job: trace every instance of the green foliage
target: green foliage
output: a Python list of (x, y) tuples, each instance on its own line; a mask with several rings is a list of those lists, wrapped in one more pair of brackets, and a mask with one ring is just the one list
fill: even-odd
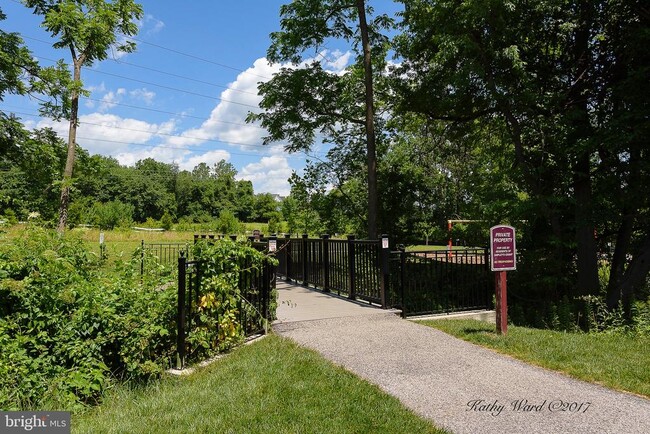
[(216, 222), (216, 232), (223, 234), (236, 234), (240, 233), (242, 229), (242, 225), (232, 212), (228, 210), (222, 210)]
[(201, 262), (201, 292), (198, 303), (190, 314), (194, 319), (192, 329), (188, 332), (189, 360), (195, 360), (230, 348), (243, 341), (245, 330), (242, 321), (252, 319), (259, 322), (263, 320), (262, 313), (255, 310), (242, 294), (242, 283), (247, 281), (247, 274), (261, 270), (265, 261), (275, 261), (252, 247), (247, 243), (235, 242), (229, 239), (213, 241), (201, 240), (193, 246), (193, 258)]
[(169, 212), (165, 211), (165, 212), (161, 218), (160, 222), (163, 229), (168, 230), (172, 229), (173, 222), (172, 218)]
[(94, 218), (93, 222), (101, 228), (104, 229), (112, 229), (116, 227), (127, 227), (131, 224), (134, 211), (133, 205), (123, 203), (119, 201), (113, 201), (105, 203), (94, 203), (92, 210), (92, 214)]
[(97, 402), (103, 392), (117, 379), (140, 381), (159, 375), (170, 363), (174, 347), (175, 290), (169, 286), (156, 289), (162, 282), (156, 278), (139, 278), (139, 260), (119, 266), (118, 273), (109, 278), (100, 271), (97, 255), (89, 253), (81, 241), (69, 235), (63, 238), (52, 232), (30, 226), (13, 244), (0, 244), (0, 340), (3, 350), (0, 354), (0, 409), (72, 409)]

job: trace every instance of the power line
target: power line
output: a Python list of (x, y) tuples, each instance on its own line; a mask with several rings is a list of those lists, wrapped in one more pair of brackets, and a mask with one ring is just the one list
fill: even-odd
[[(262, 78), (269, 81), (272, 78), (253, 73), (243, 69), (237, 68), (216, 62), (193, 55), (181, 52), (180, 51), (168, 48), (155, 44), (139, 40), (130, 37), (128, 38), (140, 43), (152, 46), (172, 52), (219, 66), (228, 69)], [(161, 73), (179, 78), (183, 78), (189, 80), (217, 87), (224, 88), (243, 93), (252, 93), (239, 90), (227, 86), (214, 84), (184, 76), (174, 74), (152, 68), (123, 61), (113, 58), (110, 59), (117, 63), (124, 64)], [(22, 38), (31, 40), (49, 45), (51, 45), (51, 43), (42, 39), (21, 35)]]
[(161, 110), (147, 107), (138, 106), (121, 103), (93, 98), (82, 96), (80, 97), (87, 100), (108, 104), (120, 106), (134, 109), (143, 110), (164, 114), (172, 115), (185, 118), (190, 118), (205, 121), (209, 120), (215, 122), (229, 124), (237, 126), (253, 127), (260, 129), (264, 129), (263, 127), (253, 124), (240, 123), (220, 120), (196, 116), (191, 115), (187, 114)]
[[(121, 130), (146, 133), (154, 135), (161, 135), (180, 138), (186, 138), (192, 140), (202, 140), (216, 143), (263, 148), (267, 145), (251, 144), (247, 144), (210, 139), (192, 137), (147, 131), (115, 126), (86, 122), (81, 122), (81, 125), (85, 124)], [(175, 146), (158, 144), (143, 144), (105, 139), (77, 136), (78, 140), (91, 140), (112, 143), (124, 144), (134, 146), (141, 146), (155, 148), (175, 149), (193, 152), (197, 151), (206, 152), (215, 151), (219, 149), (193, 148)], [(228, 150), (223, 150), (230, 154), (244, 156), (256, 156), (261, 155), (258, 153), (242, 153), (232, 152)], [(41, 116), (37, 114), (14, 111), (11, 113), (27, 116), (40, 118)], [(307, 157), (316, 158), (313, 152), (298, 151)], [(287, 157), (296, 158), (296, 155), (288, 154), (283, 154)], [(319, 152), (315, 154), (327, 155), (325, 153)]]
[(122, 35), (127, 38), (139, 43), (152, 46), (161, 49), (190, 58), (198, 60), (221, 67), (239, 72), (248, 74), (262, 78), (267, 80), (271, 79), (268, 77), (250, 72), (249, 71), (234, 67), (217, 62), (207, 59), (191, 54), (182, 52), (175, 49), (170, 48), (159, 45), (153, 43), (140, 40), (130, 36)]
[(196, 79), (189, 77), (176, 74), (141, 65), (134, 64), (129, 62), (122, 61), (117, 59), (113, 59), (114, 62), (146, 70), (155, 72), (173, 77), (180, 78), (191, 81), (207, 85), (225, 89), (230, 90), (236, 92), (248, 94), (257, 96), (258, 94), (256, 93), (233, 88), (228, 86), (220, 85)]
[[(148, 85), (196, 96), (214, 100), (229, 103), (257, 109), (259, 107), (253, 105), (225, 99), (218, 97), (211, 96), (191, 91), (146, 81), (121, 75), (86, 67), (81, 68), (85, 70), (91, 72), (110, 76)], [(38, 56), (37, 58), (56, 63), (55, 60), (45, 57)]]
[[(265, 145), (226, 141), (215, 139), (171, 134), (158, 131), (153, 131), (109, 125), (84, 121), (80, 121), (79, 126), (90, 125), (114, 129), (134, 132), (147, 133), (147, 134), (186, 139), (193, 140), (198, 140), (208, 142), (219, 143), (233, 145), (255, 147), (264, 147)], [(38, 114), (15, 111), (12, 111), (12, 113), (25, 116), (38, 117), (42, 117)]]

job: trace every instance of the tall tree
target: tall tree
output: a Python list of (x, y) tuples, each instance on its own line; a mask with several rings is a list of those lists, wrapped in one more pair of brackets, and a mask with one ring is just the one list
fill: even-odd
[[(363, 131), (367, 164), (367, 214), (368, 236), (375, 239), (378, 229), (377, 214), (377, 165), (373, 73), (373, 60), (381, 56), (382, 65), (384, 61), (386, 39), (378, 31), (389, 25), (391, 21), (385, 16), (378, 16), (369, 24), (366, 15), (367, 8), (364, 0), (351, 1), (347, 0), (297, 0), (281, 7), (281, 31), (271, 34), (272, 44), (266, 54), (270, 62), (291, 62), (296, 66), (309, 57), (306, 53), (309, 49), (321, 50), (328, 39), (334, 38), (343, 39), (353, 43), (359, 56), (359, 66), (344, 75), (338, 75), (325, 71), (317, 54), (310, 64), (303, 67), (285, 68), (270, 81), (261, 85), (259, 89), (264, 98), (260, 105), (266, 112), (249, 116), (249, 120), (260, 120), (270, 133), (264, 143), (288, 139), (289, 143), (285, 148), (290, 151), (307, 150), (313, 145), (316, 131), (322, 133), (325, 141), (343, 146), (359, 138), (359, 132)], [(356, 95), (364, 95), (361, 105), (356, 99)]]
[[(396, 50), (404, 61), (396, 76), (403, 109), (455, 124), (474, 122), (500, 122), (507, 133), (505, 138), (511, 145), (512, 176), (519, 177), (536, 208), (529, 210), (527, 221), (545, 250), (544, 263), (556, 260), (573, 268), (575, 280), (563, 287), (572, 295), (595, 294), (599, 293), (597, 246), (616, 234), (614, 262), (618, 284), (610, 283), (611, 306), (616, 305), (626, 291), (643, 284), (648, 273), (648, 195), (638, 190), (648, 176), (647, 149), (641, 138), (648, 130), (648, 11), (641, 1), (598, 0), (573, 2), (554, 0), (536, 2), (533, 8), (528, 1), (493, 1), (406, 0), (402, 33), (397, 39)], [(628, 265), (625, 258), (634, 258)], [(545, 266), (545, 273), (554, 268)]]
[[(50, 67), (42, 67), (37, 62), (19, 34), (15, 33), (8, 33), (0, 29), (0, 102), (6, 94), (28, 95), (40, 102), (39, 113), (57, 119), (65, 115), (69, 110), (69, 93), (70, 81), (67, 66), (61, 61)], [(0, 112), (0, 123), (8, 119), (4, 112)], [(5, 20), (6, 16), (0, 7), (0, 21)]]
[(96, 61), (105, 60), (111, 47), (123, 52), (132, 52), (135, 48), (135, 43), (128, 41), (119, 42), (118, 35), (133, 36), (139, 31), (135, 20), (140, 19), (143, 13), (142, 7), (133, 0), (22, 0), (26, 6), (34, 9), (34, 13), (43, 16), (42, 26), (59, 40), (52, 45), (56, 48), (64, 48), (69, 50), (73, 64), (73, 83), (71, 88), (69, 122), (68, 151), (61, 190), (58, 231), (64, 232), (67, 220), (71, 183), (75, 158), (76, 134), (78, 123), (78, 115), (79, 97), (82, 92), (81, 72), (82, 66), (90, 66)]

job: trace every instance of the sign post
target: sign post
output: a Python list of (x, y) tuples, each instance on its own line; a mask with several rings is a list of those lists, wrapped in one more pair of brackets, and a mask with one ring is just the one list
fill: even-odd
[(490, 248), (491, 270), (495, 272), (496, 318), (496, 325), (498, 334), (507, 334), (507, 281), (506, 272), (512, 270), (516, 270), (516, 253), (515, 230), (512, 226), (500, 225), (490, 228)]

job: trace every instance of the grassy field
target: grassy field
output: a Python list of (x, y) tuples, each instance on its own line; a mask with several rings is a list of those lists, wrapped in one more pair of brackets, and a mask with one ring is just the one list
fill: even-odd
[(650, 336), (629, 335), (619, 333), (599, 334), (569, 333), (510, 326), (506, 336), (497, 335), (494, 324), (471, 320), (447, 320), (443, 321), (421, 321), (422, 324), (435, 328), (460, 338), (492, 349), (530, 363), (567, 374), (578, 379), (601, 384), (608, 387), (650, 397)]
[[(415, 251), (419, 252), (432, 251), (444, 251), (448, 250), (448, 245), (413, 245), (411, 246), (407, 246), (406, 249), (408, 251)], [(464, 250), (476, 247), (472, 247), (456, 246), (452, 246), (452, 250)]]
[(331, 433), (439, 433), (443, 432), (402, 406), (397, 399), (385, 394), (378, 388), (327, 361), (314, 352), (300, 348), (289, 340), (272, 335), (251, 345), (242, 347), (210, 366), (188, 377), (164, 379), (152, 386), (134, 390), (116, 389), (100, 407), (80, 416), (73, 416), (72, 425), (74, 433), (218, 433), (293, 433), (308, 432)]

